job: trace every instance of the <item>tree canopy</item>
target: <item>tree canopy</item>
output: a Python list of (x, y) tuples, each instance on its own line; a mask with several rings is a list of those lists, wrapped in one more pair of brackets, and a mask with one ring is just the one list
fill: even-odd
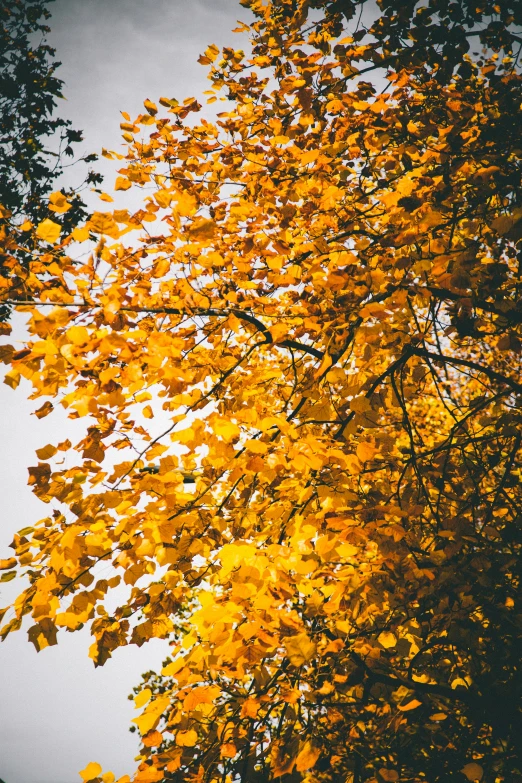
[[(95, 212), (70, 233), (49, 217), (35, 226), (30, 261), (23, 266), (14, 250), (6, 261), (18, 287), (5, 288), (5, 298), (28, 316), (31, 335), (23, 349), (2, 348), (10, 387), (27, 378), (43, 418), (58, 404), (86, 422), (85, 438), (43, 446), (28, 481), (50, 515), (15, 535), (3, 580), (24, 572), (30, 581), (4, 622), (4, 636), (32, 617), (28, 633), (37, 650), (56, 643), (59, 633), (90, 626), (94, 639), (89, 655), (100, 666), (120, 647), (162, 637), (173, 645), (161, 673), (148, 672), (135, 692), (142, 755), (134, 781), (365, 783), (478, 781), (500, 783), (522, 779), (521, 731), (521, 400), (522, 83), (518, 61), (522, 7), (519, 2), (380, 2), (377, 10), (354, 0), (242, 0), (255, 19), (237, 28), (250, 36), (251, 52), (210, 46), (200, 59), (210, 70), (209, 103), (225, 99), (215, 122), (201, 117), (197, 99), (144, 101), (145, 113), (121, 123), (127, 151), (105, 153), (119, 165), (115, 190), (142, 189), (142, 208)], [(81, 772), (84, 781), (114, 779), (93, 761)], [(12, 247), (24, 238), (13, 231)]]

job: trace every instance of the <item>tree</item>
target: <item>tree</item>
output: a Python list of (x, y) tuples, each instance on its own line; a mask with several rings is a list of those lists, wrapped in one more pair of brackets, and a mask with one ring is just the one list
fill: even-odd
[[(47, 416), (58, 399), (73, 418), (89, 417), (85, 438), (73, 448), (69, 440), (42, 448), (28, 479), (38, 497), (53, 506), (51, 515), (16, 535), (4, 579), (15, 578), (17, 564), (30, 579), (2, 633), (19, 628), (26, 613), (34, 618), (28, 634), (37, 649), (56, 643), (58, 630), (73, 631), (89, 623), (95, 640), (88, 654), (101, 666), (119, 646), (166, 638), (173, 646), (161, 674), (148, 673), (135, 693), (142, 747), (136, 782), (161, 781), (417, 781), (512, 781), (522, 774), (520, 551), (522, 542), (520, 401), (522, 193), (520, 133), (522, 88), (515, 47), (520, 47), (521, 4), (432, 0), (426, 8), (383, 0), (373, 22), (361, 25), (363, 4), (325, 0), (244, 0), (256, 18), (249, 29), (253, 52), (210, 46), (200, 60), (210, 66), (211, 96), (229, 99), (216, 123), (197, 119), (198, 101), (145, 100), (145, 114), (121, 124), (127, 149), (115, 189), (143, 188), (142, 209), (95, 213), (69, 236), (47, 220), (36, 229), (48, 249), (32, 259), (27, 299), (16, 306), (28, 313), (32, 337), (23, 350), (3, 349), (11, 387), (26, 377), (43, 403), (35, 415)], [(117, 609), (105, 609), (105, 595), (120, 584), (127, 592)], [(87, 256), (75, 261), (76, 242), (97, 237)], [(100, 765), (88, 764), (83, 780), (99, 779)]]
[[(48, 7), (52, 0), (4, 0), (0, 6), (0, 228), (3, 232), (5, 245), (17, 248), (18, 254), (23, 258), (26, 251), (23, 246), (29, 235), (31, 224), (57, 215), (65, 231), (71, 231), (86, 215), (85, 206), (79, 193), (69, 188), (51, 192), (64, 169), (64, 156), (74, 157), (73, 145), (82, 141), (82, 133), (71, 128), (71, 122), (55, 116), (56, 102), (61, 99), (63, 82), (55, 75), (60, 63), (53, 60), (56, 51), (48, 45), (45, 38), (51, 29), (44, 23), (51, 17)], [(9, 268), (2, 254), (0, 261), (0, 275), (9, 277)], [(89, 170), (85, 183), (100, 183), (100, 176)], [(4, 305), (0, 313), (0, 320), (5, 320), (11, 309)], [(81, 159), (88, 164), (96, 159), (97, 155), (87, 155)], [(69, 197), (67, 210), (59, 209), (64, 197)], [(14, 288), (9, 294), (14, 298), (18, 298), (16, 280)], [(51, 148), (57, 142), (57, 151)]]

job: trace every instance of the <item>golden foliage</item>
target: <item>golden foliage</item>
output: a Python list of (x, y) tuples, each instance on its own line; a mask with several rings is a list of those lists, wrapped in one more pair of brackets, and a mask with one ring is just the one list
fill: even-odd
[[(222, 93), (230, 99), (214, 123), (197, 119), (198, 101), (145, 100), (146, 113), (121, 124), (128, 145), (115, 190), (146, 187), (141, 209), (94, 213), (68, 237), (49, 219), (38, 227), (29, 247), (15, 226), (5, 230), (5, 296), (29, 315), (30, 338), (21, 350), (2, 349), (10, 387), (27, 378), (34, 398), (47, 397), (35, 415), (47, 416), (58, 403), (87, 424), (83, 440), (43, 446), (28, 480), (37, 496), (54, 508), (49, 517), (17, 533), (6, 569), (17, 565), (30, 579), (2, 633), (19, 628), (25, 614), (34, 618), (28, 635), (38, 649), (56, 643), (57, 631), (90, 626), (94, 639), (89, 655), (101, 666), (119, 646), (167, 638), (173, 648), (161, 674), (148, 674), (136, 694), (137, 726), (144, 739), (136, 781), (387, 781), (512, 780), (520, 767), (520, 668), (521, 428), (520, 171), (521, 80), (512, 57), (471, 60), (456, 43), (441, 55), (431, 27), (385, 11), (393, 6), (383, 1), (370, 38), (354, 28), (358, 3), (244, 0), (257, 17), (250, 29), (253, 54), (210, 46), (200, 60), (210, 68), (212, 99)], [(479, 25), (479, 4), (434, 4), (444, 31), (455, 31), (460, 7)], [(509, 52), (512, 15), (501, 28), (483, 28), (483, 44)], [(117, 586), (126, 597), (109, 613), (105, 596)], [(91, 238), (90, 254), (75, 261), (76, 243)], [(102, 770), (91, 764), (80, 774), (97, 776)], [(306, 19), (310, 5), (324, 13)], [(374, 70), (379, 87), (364, 79)]]

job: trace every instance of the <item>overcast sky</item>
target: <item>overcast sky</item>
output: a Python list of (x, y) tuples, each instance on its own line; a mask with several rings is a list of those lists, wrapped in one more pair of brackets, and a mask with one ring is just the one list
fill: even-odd
[[(230, 32), (238, 19), (247, 21), (247, 13), (237, 0), (58, 0), (50, 6), (53, 12), (51, 41), (62, 64), (59, 74), (64, 81), (66, 99), (58, 108), (60, 115), (69, 118), (85, 135), (84, 152), (99, 151), (101, 147), (116, 149), (120, 143), (119, 112), (140, 113), (144, 98), (200, 96), (207, 87), (206, 70), (196, 60), (208, 44), (239, 46), (238, 36)], [(144, 670), (158, 667), (168, 651), (164, 641), (154, 640), (141, 648), (130, 647), (118, 650), (104, 668), (95, 670), (87, 654), (90, 638), (87, 631), (61, 635), (59, 645), (37, 654), (23, 631), (11, 636), (0, 648), (0, 778), (7, 783), (81, 783), (77, 772), (95, 759), (118, 777), (133, 772), (137, 745), (136, 736), (127, 731), (134, 713), (133, 706), (126, 698)], [(28, 388), (21, 385), (15, 392), (0, 383), (0, 401), (2, 421), (0, 487), (2, 510), (0, 517), (0, 557), (8, 557), (12, 551), (7, 548), (15, 531), (47, 515), (49, 508), (35, 498), (27, 485), (27, 467), (35, 462), (34, 450), (57, 439), (79, 435), (86, 422), (70, 422), (62, 412), (39, 421), (30, 413), (42, 403), (26, 401)], [(0, 590), (0, 605), (5, 605), (16, 593), (15, 583), (8, 583)]]

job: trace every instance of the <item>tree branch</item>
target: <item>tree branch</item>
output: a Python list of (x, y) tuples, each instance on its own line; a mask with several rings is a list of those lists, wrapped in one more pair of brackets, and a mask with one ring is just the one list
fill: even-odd
[[(144, 308), (124, 306), (118, 309), (124, 312), (179, 315), (224, 316), (232, 314), (237, 318), (254, 326), (265, 338), (267, 344), (273, 344), (305, 352), (317, 359), (322, 360), (325, 353), (309, 345), (291, 339), (279, 341), (275, 343), (269, 329), (256, 317), (239, 309), (231, 309), (223, 310), (212, 308), (205, 308), (195, 307), (188, 310), (167, 307), (161, 308)], [(42, 302), (27, 300), (5, 300), (5, 304), (20, 306), (46, 306), (72, 308), (93, 308), (97, 306), (86, 303), (68, 303)]]
[(451, 357), (438, 353), (433, 353), (423, 348), (415, 347), (411, 347), (410, 353), (417, 356), (431, 360), (453, 365), (466, 367), (477, 371), (485, 375), (490, 379), (507, 385), (517, 393), (522, 394), (522, 385), (511, 378), (470, 360), (462, 359), (455, 357)]

